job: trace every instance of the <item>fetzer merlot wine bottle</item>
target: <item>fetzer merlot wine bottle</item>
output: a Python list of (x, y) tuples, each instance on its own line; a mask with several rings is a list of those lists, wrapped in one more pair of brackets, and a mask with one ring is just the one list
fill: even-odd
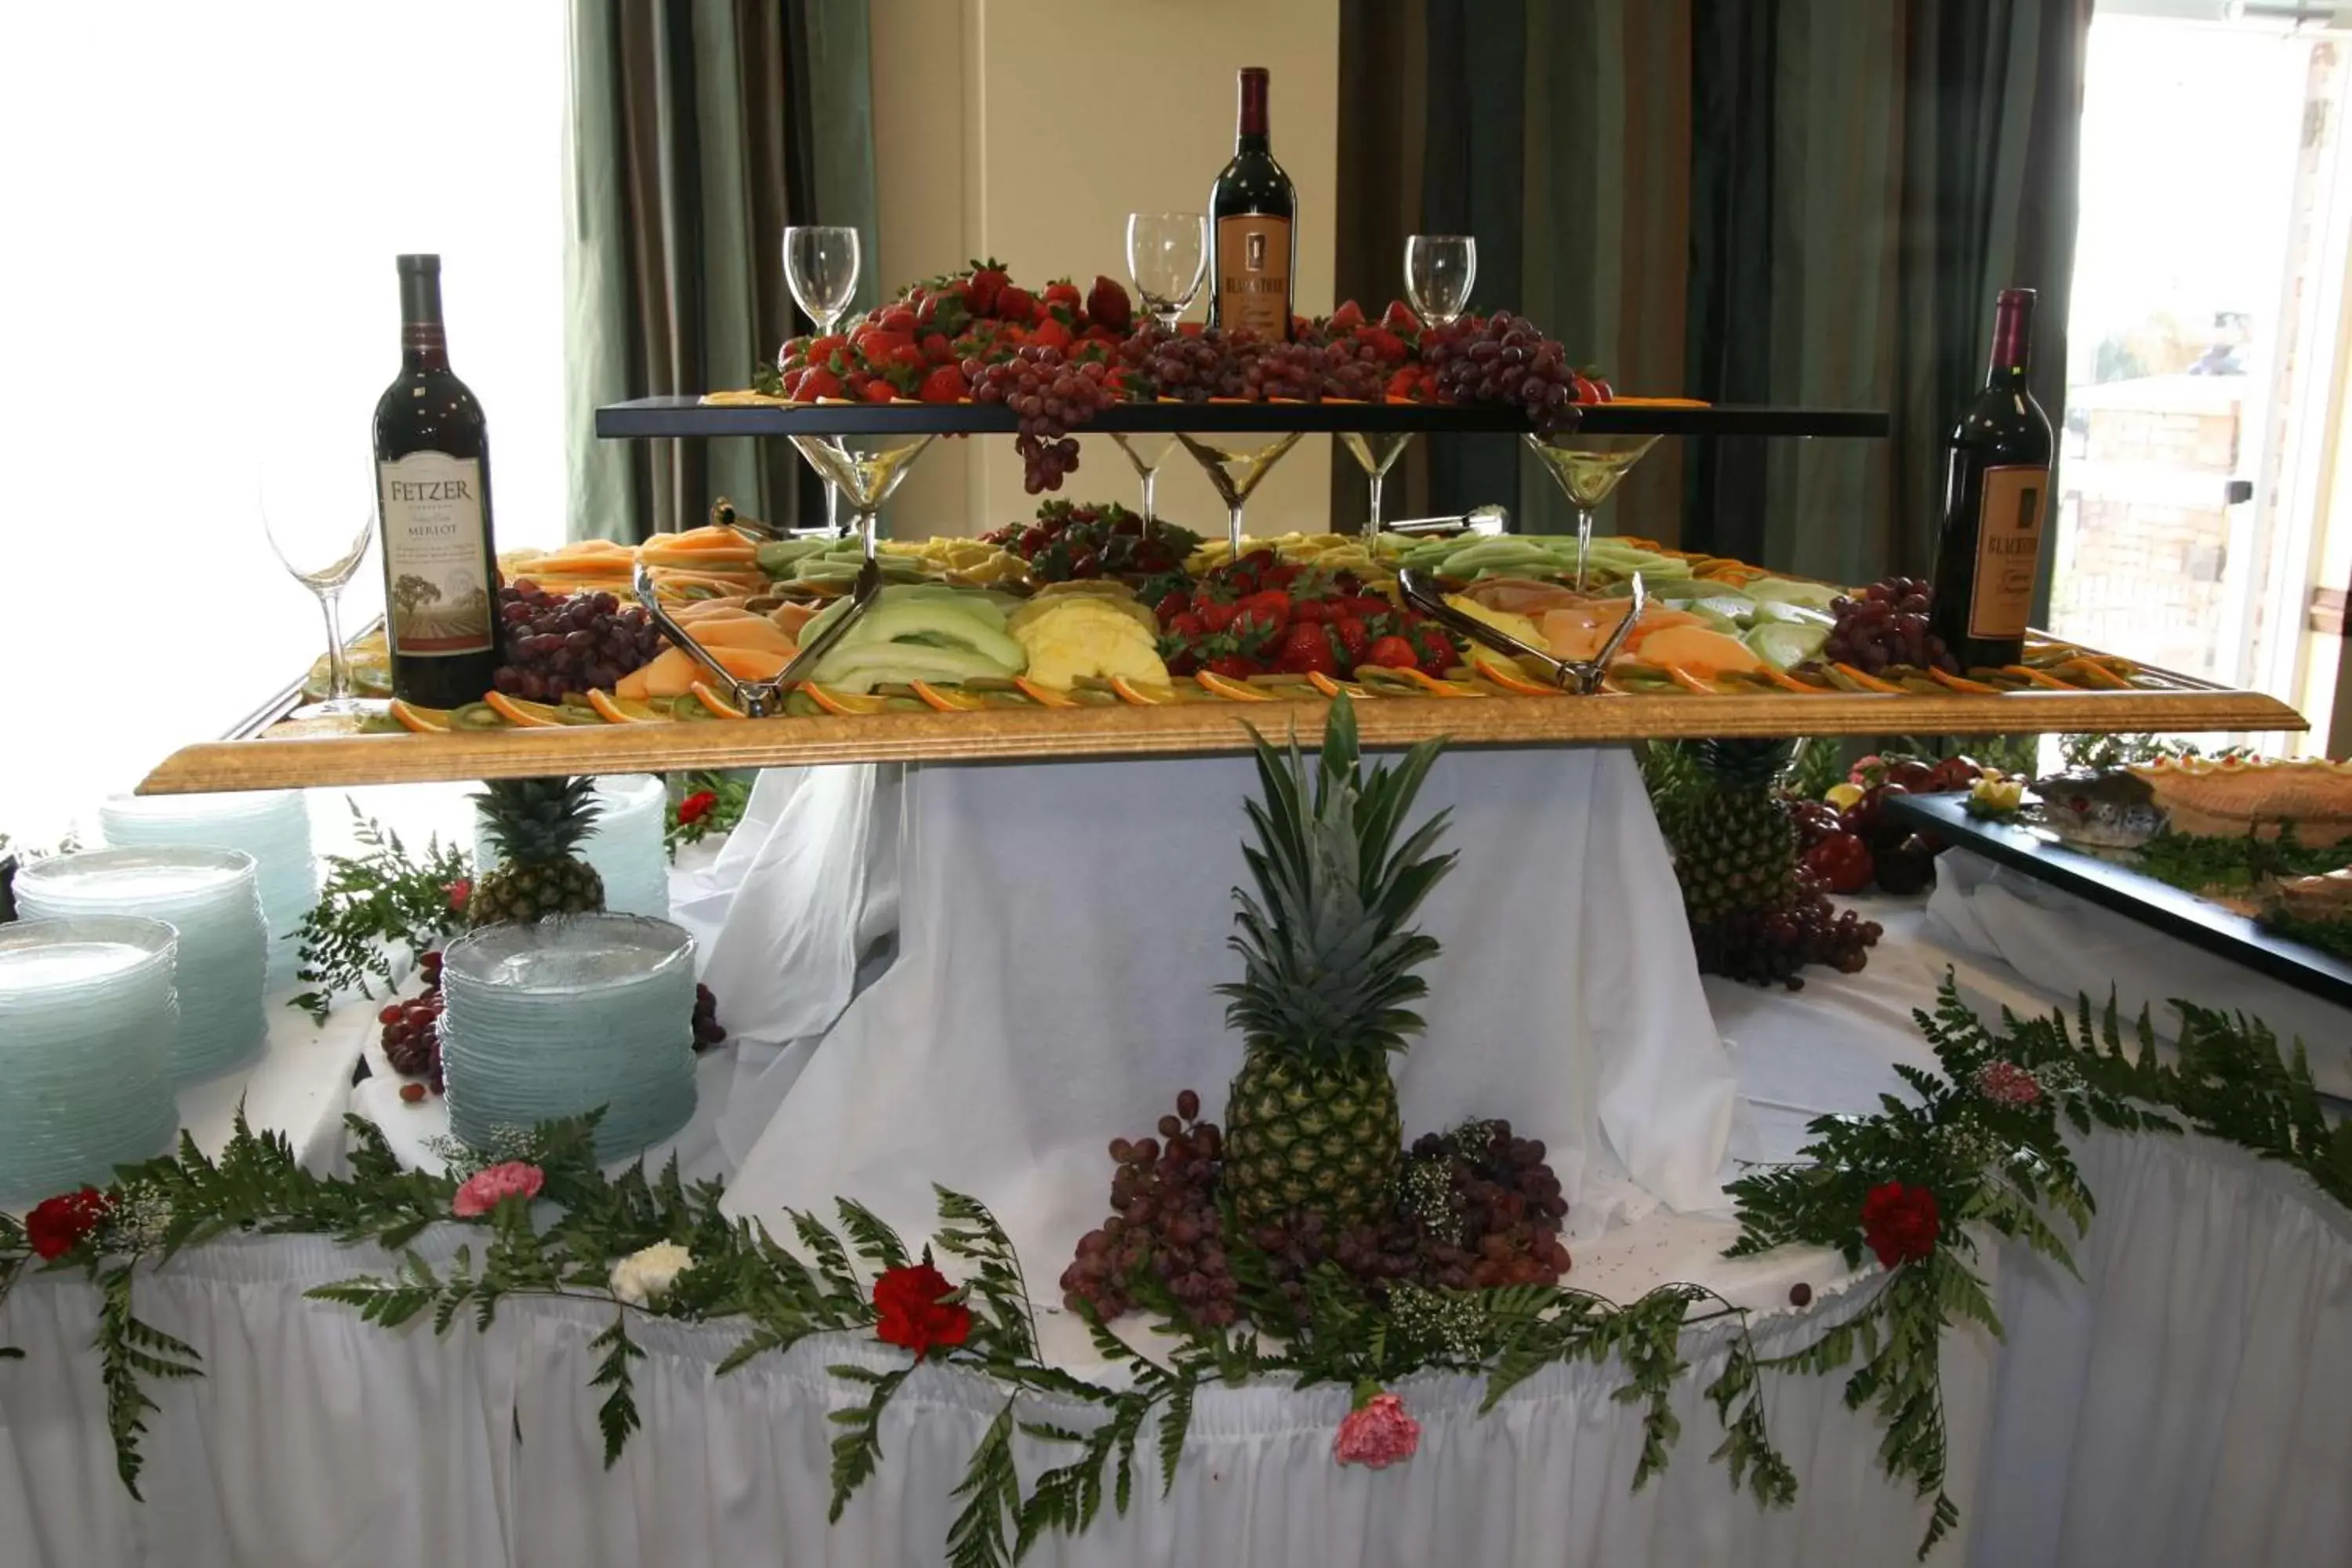
[(1235, 154), (1215, 179), (1210, 198), (1213, 232), (1209, 325), (1219, 328), (1248, 328), (1268, 340), (1286, 341), (1291, 324), (1295, 250), (1296, 196), (1292, 182), (1270, 153), (1267, 110), (1269, 74), (1264, 68), (1245, 68), (1239, 72), (1239, 119)]
[(1998, 296), (1991, 357), (1985, 384), (1946, 442), (1948, 474), (1937, 548), (1932, 627), (1964, 669), (2016, 663), (2021, 654), (2050, 506), (2049, 481), (2053, 443), (2050, 423), (2027, 388), (2034, 290), (2011, 288)]
[(434, 255), (404, 255), (397, 258), (403, 317), (401, 373), (380, 397), (373, 421), (390, 661), (395, 696), (422, 706), (445, 710), (481, 700), (499, 663), (496, 574), (486, 421), (473, 393), (449, 369), (439, 289), (440, 258)]

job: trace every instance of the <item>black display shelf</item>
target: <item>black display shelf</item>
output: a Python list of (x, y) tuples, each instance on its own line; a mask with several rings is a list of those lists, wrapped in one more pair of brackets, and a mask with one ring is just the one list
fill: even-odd
[[(1016, 417), (1004, 407), (963, 404), (709, 405), (688, 395), (636, 399), (596, 409), (593, 430), (601, 439), (873, 434), (1013, 434)], [(1523, 416), (1510, 409), (1365, 404), (1127, 404), (1098, 411), (1079, 433), (1279, 434), (1296, 430), (1308, 433), (1516, 434), (1529, 428)], [(1620, 403), (1580, 406), (1578, 428), (1590, 433), (1703, 437), (1871, 438), (1887, 436), (1891, 421), (1884, 411), (1736, 405), (1710, 406)]]
[(2250, 918), (2132, 869), (2128, 865), (2074, 850), (2031, 829), (1982, 820), (1967, 815), (1964, 794), (1887, 796), (1884, 805), (1891, 817), (2166, 933), (2325, 1001), (2352, 1007), (2352, 964), (2317, 949), (2270, 933)]

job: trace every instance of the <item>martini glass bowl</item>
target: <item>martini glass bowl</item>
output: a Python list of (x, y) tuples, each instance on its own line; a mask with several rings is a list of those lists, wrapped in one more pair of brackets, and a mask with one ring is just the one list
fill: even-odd
[(1112, 437), (1139, 476), (1141, 492), (1141, 511), (1145, 534), (1151, 532), (1157, 521), (1155, 493), (1157, 471), (1174, 444), (1174, 436), (1161, 433), (1145, 434), (1114, 433)]
[(1585, 588), (1587, 559), (1596, 510), (1608, 500), (1625, 476), (1660, 438), (1659, 435), (1593, 433), (1570, 430), (1525, 437), (1529, 448), (1540, 458), (1578, 511), (1577, 591)]
[(1381, 498), (1384, 478), (1412, 439), (1410, 433), (1401, 432), (1382, 433), (1342, 432), (1339, 440), (1367, 475), (1369, 493), (1368, 515), (1362, 536), (1368, 546), (1378, 538), (1381, 524)]
[(1273, 466), (1302, 438), (1303, 432), (1295, 431), (1265, 440), (1227, 436), (1202, 438), (1181, 433), (1176, 438), (1198, 461), (1227, 507), (1231, 559), (1239, 560), (1243, 551), (1244, 503)]

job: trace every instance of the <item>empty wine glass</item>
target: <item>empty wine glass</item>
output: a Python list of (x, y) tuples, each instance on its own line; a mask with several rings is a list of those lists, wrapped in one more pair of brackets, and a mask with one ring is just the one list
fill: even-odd
[(1127, 255), (1130, 277), (1147, 310), (1164, 330), (1171, 331), (1199, 292), (1207, 265), (1207, 221), (1202, 215), (1190, 213), (1130, 213), (1127, 227)]
[(1301, 439), (1304, 432), (1295, 431), (1252, 444), (1246, 438), (1231, 436), (1197, 437), (1181, 433), (1176, 438), (1196, 458), (1228, 508), (1230, 560), (1241, 559), (1244, 536), (1244, 510), (1246, 500), (1276, 462)]
[(1140, 481), (1143, 525), (1146, 536), (1150, 535), (1156, 522), (1155, 489), (1157, 471), (1175, 442), (1171, 434), (1134, 434), (1114, 433), (1112, 437), (1137, 473)]
[[(782, 251), (787, 283), (793, 299), (822, 336), (835, 331), (855, 294), (860, 270), (860, 243), (856, 228), (837, 226), (792, 226), (784, 230)], [(827, 483), (827, 533), (840, 537), (838, 487)]]
[(1369, 490), (1369, 510), (1362, 535), (1368, 544), (1376, 540), (1381, 531), (1382, 486), (1386, 474), (1412, 438), (1409, 432), (1370, 433), (1342, 432), (1339, 440), (1367, 475)]
[(1439, 327), (1450, 324), (1465, 310), (1476, 275), (1476, 247), (1475, 238), (1465, 236), (1415, 235), (1407, 240), (1404, 267), (1408, 298), (1425, 326)]
[(346, 474), (319, 461), (287, 458), (264, 463), (257, 480), (257, 504), (268, 541), (285, 568), (318, 597), (329, 646), (329, 681), (325, 700), (296, 709), (289, 717), (299, 719), (376, 712), (383, 704), (354, 697), (340, 621), (339, 597), (366, 556), (376, 531), (374, 511)]

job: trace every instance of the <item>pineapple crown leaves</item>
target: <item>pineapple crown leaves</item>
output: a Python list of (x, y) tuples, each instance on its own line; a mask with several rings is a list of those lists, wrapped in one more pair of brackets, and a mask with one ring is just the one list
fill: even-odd
[(569, 856), (587, 836), (602, 814), (593, 798), (593, 778), (583, 776), (488, 781), (483, 791), (470, 797), (484, 814), (486, 835), (505, 858), (523, 862), (558, 860)]
[(1431, 741), (1413, 747), (1399, 763), (1362, 770), (1353, 709), (1344, 695), (1331, 703), (1318, 766), (1312, 778), (1294, 736), (1286, 754), (1253, 734), (1263, 799), (1245, 803), (1258, 842), (1243, 850), (1257, 893), (1235, 888), (1237, 931), (1228, 942), (1244, 960), (1244, 979), (1218, 987), (1228, 999), (1227, 1025), (1242, 1031), (1248, 1045), (1288, 1058), (1370, 1068), (1423, 1026), (1408, 1005), (1427, 994), (1426, 982), (1412, 971), (1439, 952), (1438, 942), (1407, 924), (1431, 889), (1454, 867), (1454, 855), (1431, 853), (1451, 815), (1442, 810), (1398, 842), (1403, 821), (1443, 742)]

